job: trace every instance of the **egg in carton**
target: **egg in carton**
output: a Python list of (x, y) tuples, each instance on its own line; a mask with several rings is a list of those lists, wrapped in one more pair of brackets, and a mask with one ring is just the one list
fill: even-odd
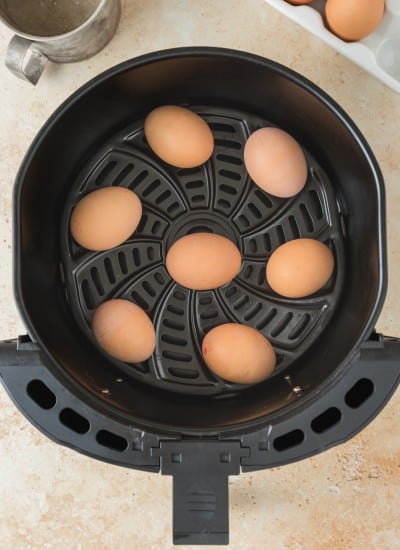
[(394, 91), (400, 94), (400, 0), (386, 0), (384, 15), (377, 28), (368, 36), (357, 42), (346, 42), (331, 32), (326, 23), (324, 14), (325, 10), (326, 0), (314, 0), (306, 5), (293, 5), (285, 0), (264, 0), (270, 5), (320, 38), (340, 53), (380, 80)]

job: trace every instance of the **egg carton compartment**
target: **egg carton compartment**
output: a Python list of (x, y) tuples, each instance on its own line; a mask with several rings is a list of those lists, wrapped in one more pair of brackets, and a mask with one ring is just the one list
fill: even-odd
[(295, 6), (283, 0), (264, 0), (270, 5), (320, 38), (329, 45), (377, 78), (393, 90), (400, 94), (400, 0), (385, 0), (385, 13), (379, 25), (371, 35), (357, 42), (347, 42), (339, 38), (328, 29), (324, 22), (324, 11), (326, 0), (314, 0), (311, 4)]
[[(124, 363), (109, 356), (110, 361), (122, 371), (121, 377), (141, 381), (158, 388), (198, 395), (230, 395), (244, 387), (226, 382), (211, 373), (202, 359), (201, 344), (206, 333), (220, 323), (237, 322), (254, 327), (265, 335), (274, 346), (278, 361), (273, 376), (279, 376), (310, 347), (329, 322), (343, 284), (344, 268), (344, 244), (339, 209), (334, 187), (323, 170), (307, 151), (308, 179), (304, 190), (293, 199), (282, 199), (266, 194), (251, 181), (243, 164), (243, 148), (248, 137), (255, 129), (273, 124), (248, 113), (220, 107), (190, 106), (208, 122), (214, 135), (215, 148), (211, 159), (202, 166), (191, 169), (177, 169), (166, 164), (152, 153), (144, 137), (142, 120), (132, 124), (106, 142), (86, 164), (71, 186), (61, 225), (62, 266), (66, 293), (72, 312), (84, 335), (97, 347), (91, 328), (91, 319), (96, 308), (107, 299), (122, 298), (132, 300), (148, 313), (156, 329), (156, 350), (149, 360), (139, 364)], [(69, 221), (73, 206), (88, 192), (114, 184), (134, 190), (142, 201), (143, 214), (136, 232), (121, 246), (102, 252), (91, 252), (77, 245), (69, 234)], [(171, 279), (165, 267), (167, 250), (176, 240), (187, 234), (204, 231), (225, 235), (237, 245), (243, 258), (242, 270), (231, 282), (213, 291), (195, 291), (184, 288)], [(298, 300), (289, 300), (275, 294), (265, 281), (266, 260), (279, 245), (299, 237), (317, 238), (329, 245), (335, 255), (336, 269), (331, 281), (314, 296)]]

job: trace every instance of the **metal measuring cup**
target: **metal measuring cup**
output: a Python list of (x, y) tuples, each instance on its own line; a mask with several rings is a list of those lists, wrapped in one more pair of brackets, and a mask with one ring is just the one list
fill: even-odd
[(17, 34), (11, 40), (7, 50), (5, 61), (7, 67), (17, 76), (34, 84), (38, 82), (48, 60), (58, 63), (66, 63), (78, 61), (89, 58), (101, 50), (112, 38), (116, 30), (120, 17), (121, 9), (120, 0), (0, 0), (0, 20)]

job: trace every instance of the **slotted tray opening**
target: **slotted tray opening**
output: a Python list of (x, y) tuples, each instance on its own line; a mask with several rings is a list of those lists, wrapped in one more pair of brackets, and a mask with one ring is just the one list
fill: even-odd
[[(308, 179), (304, 190), (293, 199), (280, 199), (266, 194), (251, 181), (243, 164), (243, 147), (250, 133), (271, 123), (251, 114), (221, 107), (190, 106), (208, 122), (214, 134), (215, 148), (211, 159), (205, 165), (192, 169), (176, 169), (164, 163), (152, 153), (144, 137), (142, 120), (133, 123), (104, 144), (83, 168), (75, 182), (71, 182), (71, 192), (65, 206), (61, 231), (62, 261), (67, 295), (74, 317), (85, 335), (97, 346), (90, 327), (92, 315), (101, 302), (113, 298), (124, 298), (134, 301), (148, 313), (155, 325), (157, 336), (156, 351), (148, 361), (138, 364), (128, 364), (109, 358), (127, 376), (162, 389), (196, 395), (233, 394), (245, 387), (223, 381), (208, 370), (201, 356), (201, 342), (207, 332), (221, 323), (236, 322), (247, 324), (262, 332), (272, 343), (277, 353), (278, 363), (273, 376), (279, 376), (310, 347), (327, 325), (332, 315), (343, 283), (344, 269), (344, 249), (338, 205), (333, 186), (324, 171), (307, 151)], [(103, 252), (90, 252), (78, 246), (69, 235), (69, 219), (74, 205), (88, 192), (111, 185), (124, 186), (136, 192), (142, 201), (143, 215), (135, 234), (119, 247)], [(207, 231), (225, 235), (238, 246), (243, 258), (242, 269), (235, 279), (219, 289), (211, 291), (193, 291), (183, 288), (171, 279), (165, 267), (166, 254), (172, 243), (182, 236), (197, 231)], [(299, 237), (316, 238), (330, 246), (335, 256), (335, 272), (333, 278), (320, 292), (308, 298), (291, 300), (278, 296), (270, 289), (265, 279), (266, 260), (280, 244)]]

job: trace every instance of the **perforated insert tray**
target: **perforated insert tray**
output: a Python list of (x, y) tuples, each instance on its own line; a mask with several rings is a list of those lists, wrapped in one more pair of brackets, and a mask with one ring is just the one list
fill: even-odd
[[(215, 137), (215, 150), (209, 162), (195, 169), (176, 169), (164, 163), (152, 153), (143, 135), (143, 120), (133, 123), (106, 142), (86, 164), (75, 182), (71, 182), (71, 192), (66, 204), (61, 226), (61, 250), (67, 296), (74, 316), (84, 335), (97, 345), (90, 328), (93, 311), (105, 300), (118, 297), (134, 301), (148, 313), (156, 327), (157, 341), (155, 353), (148, 361), (138, 364), (128, 364), (108, 357), (121, 371), (121, 379), (132, 378), (163, 389), (191, 394), (208, 395), (235, 392), (245, 387), (225, 382), (211, 373), (202, 360), (201, 343), (206, 333), (218, 324), (229, 322), (244, 323), (262, 332), (272, 342), (279, 360), (273, 376), (282, 375), (283, 370), (309, 348), (326, 326), (332, 314), (343, 282), (344, 262), (343, 239), (335, 192), (325, 173), (309, 153), (305, 151), (309, 168), (307, 184), (299, 195), (289, 200), (273, 197), (260, 190), (250, 179), (243, 164), (243, 148), (248, 135), (258, 128), (272, 125), (267, 121), (246, 113), (219, 107), (190, 106), (209, 123)], [(82, 196), (95, 189), (114, 185), (128, 187), (137, 193), (143, 203), (143, 215), (136, 233), (121, 246), (101, 253), (88, 251), (78, 246), (70, 236), (68, 226), (72, 209)], [(221, 288), (211, 291), (193, 291), (183, 288), (171, 279), (165, 267), (166, 254), (172, 243), (182, 236), (197, 231), (208, 231), (224, 235), (237, 244), (243, 257), (242, 269), (236, 278)], [(280, 244), (298, 237), (310, 237), (318, 239), (330, 246), (335, 256), (335, 273), (331, 280), (318, 294), (306, 299), (289, 300), (276, 295), (269, 287), (265, 279), (265, 268), (268, 257)]]

